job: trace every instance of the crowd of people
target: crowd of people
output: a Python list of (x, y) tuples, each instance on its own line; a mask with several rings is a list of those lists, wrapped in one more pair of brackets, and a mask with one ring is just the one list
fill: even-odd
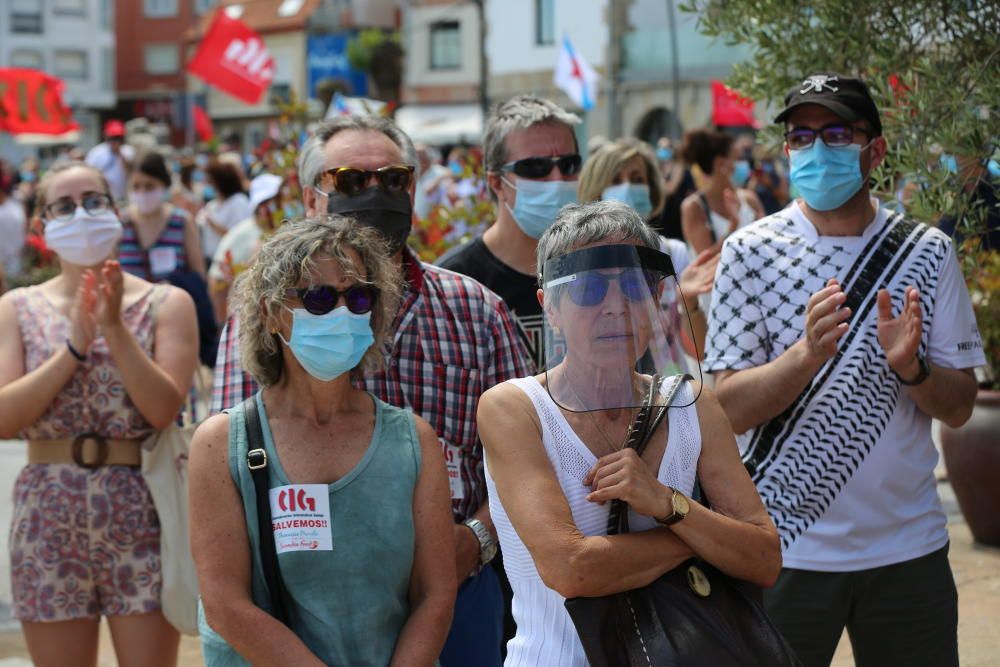
[[(586, 665), (597, 659), (569, 602), (631, 594), (683, 568), (695, 594), (733, 579), (765, 590), (739, 608), (770, 628), (795, 665), (828, 665), (846, 627), (859, 665), (957, 665), (957, 594), (947, 558), (948, 535), (935, 484), (931, 418), (956, 426), (968, 420), (977, 388), (972, 369), (985, 363), (971, 305), (950, 239), (938, 229), (909, 221), (872, 196), (869, 177), (889, 153), (876, 102), (860, 80), (813, 74), (791, 90), (776, 121), (786, 129), (783, 155), (770, 155), (750, 138), (702, 128), (652, 146), (631, 137), (593, 143), (585, 160), (574, 129), (580, 118), (548, 100), (523, 94), (498, 104), (486, 122), (481, 149), (453, 148), (445, 162), (382, 116), (341, 116), (325, 121), (297, 148), (294, 169), (229, 150), (210, 156), (128, 151), (122, 123), (108, 123), (104, 141), (82, 160), (66, 159), (40, 174), (37, 163), (23, 163), (16, 179), (0, 167), (0, 260), (13, 282), (24, 274), (21, 248), (34, 235), (57, 259), (51, 277), (0, 296), (0, 437), (28, 440), (28, 464), (17, 479), (10, 550), (14, 610), (36, 665), (94, 665), (99, 618), (107, 617), (120, 664), (175, 665), (179, 635), (161, 611), (160, 522), (139, 468), (143, 439), (175, 423), (185, 404), (197, 402), (197, 368), (214, 367), (209, 414), (190, 441), (190, 540), (200, 587), (200, 633), (206, 665)], [(496, 205), (487, 229), (430, 263), (419, 260), (409, 240), (415, 217), (487, 195)], [(625, 647), (630, 624), (611, 628)], [(768, 656), (736, 656), (732, 664), (754, 663)]]

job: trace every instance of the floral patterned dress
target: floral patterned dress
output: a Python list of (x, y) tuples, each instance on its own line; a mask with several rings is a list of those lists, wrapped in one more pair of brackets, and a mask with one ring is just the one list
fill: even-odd
[[(105, 465), (92, 470), (71, 464), (28, 464), (19, 475), (14, 489), (14, 513), (10, 533), (13, 616), (21, 621), (44, 622), (152, 612), (160, 608), (159, 521), (148, 489), (137, 466)], [(104, 338), (98, 335), (87, 356), (41, 417), (18, 435), (25, 440), (72, 438), (82, 433), (95, 432), (109, 439), (141, 439), (153, 431), (131, 400)], [(38, 286), (11, 291), (22, 339), (25, 373), (34, 370), (63, 348), (70, 332), (70, 320), (45, 297)], [(154, 308), (169, 287), (155, 285), (122, 312), (122, 320), (146, 352), (152, 354), (154, 330)]]

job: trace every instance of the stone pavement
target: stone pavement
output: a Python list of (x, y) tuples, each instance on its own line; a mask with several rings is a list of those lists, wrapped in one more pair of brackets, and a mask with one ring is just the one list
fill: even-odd
[[(942, 472), (939, 489), (949, 521), (948, 529), (951, 537), (950, 560), (959, 592), (959, 651), (963, 667), (994, 667), (1000, 664), (1000, 633), (996, 630), (1000, 617), (1000, 549), (976, 544), (959, 512), (954, 496)], [(32, 667), (24, 642), (16, 623), (9, 620), (10, 588), (8, 569), (7, 533), (11, 517), (11, 490), (25, 458), (23, 442), (0, 441), (0, 667)], [(195, 667), (203, 664), (197, 639), (185, 637), (182, 641), (179, 667)], [(99, 667), (112, 667), (116, 664), (106, 624), (102, 624)], [(831, 667), (852, 667), (854, 663), (845, 634)]]

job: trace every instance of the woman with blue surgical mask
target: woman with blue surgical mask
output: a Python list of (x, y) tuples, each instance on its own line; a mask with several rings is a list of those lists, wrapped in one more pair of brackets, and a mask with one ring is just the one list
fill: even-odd
[(647, 221), (660, 213), (664, 199), (664, 186), (657, 167), (656, 159), (650, 148), (641, 141), (630, 139), (620, 139), (604, 146), (589, 157), (580, 176), (578, 192), (580, 203), (598, 200), (616, 200), (628, 204)]
[[(236, 281), (242, 364), (263, 389), (240, 405), (203, 423), (193, 438), (190, 463), (191, 543), (201, 586), (203, 653), (207, 667), (241, 664), (342, 665), (435, 665), (449, 629), (457, 586), (455, 560), (439, 556), (455, 550), (448, 476), (437, 435), (424, 420), (355, 386), (363, 375), (380, 376), (403, 289), (401, 277), (378, 230), (337, 215), (288, 222), (263, 244), (253, 263)], [(246, 465), (257, 448), (265, 452), (262, 471), (253, 477)], [(262, 540), (274, 545), (274, 553), (263, 557)], [(271, 515), (262, 519), (254, 508), (264, 506)]]
[[(579, 196), (581, 204), (599, 200), (617, 200), (628, 204), (648, 222), (660, 215), (666, 198), (655, 155), (649, 146), (637, 139), (623, 138), (604, 146), (590, 157), (584, 167), (579, 180)], [(659, 295), (660, 313), (668, 330), (669, 355), (680, 364), (684, 363), (684, 356), (695, 358), (700, 357), (707, 328), (705, 313), (699, 308), (699, 297), (705, 298), (712, 288), (719, 252), (708, 249), (695, 258), (689, 256), (685, 244), (678, 240), (658, 235), (660, 251), (670, 255), (678, 278), (678, 290), (665, 290)], [(682, 325), (682, 320), (687, 321), (685, 314), (690, 315), (690, 329)]]
[(689, 164), (696, 165), (702, 173), (699, 190), (685, 199), (681, 206), (681, 224), (684, 238), (693, 256), (709, 248), (718, 248), (730, 233), (764, 216), (764, 210), (756, 193), (743, 187), (750, 170), (730, 135), (705, 129), (686, 132), (681, 152), (682, 158)]

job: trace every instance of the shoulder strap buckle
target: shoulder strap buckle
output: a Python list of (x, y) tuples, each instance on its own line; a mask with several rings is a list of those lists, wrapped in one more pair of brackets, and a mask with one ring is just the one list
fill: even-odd
[(254, 471), (266, 468), (268, 464), (268, 459), (266, 451), (263, 449), (259, 448), (257, 449), (249, 450), (247, 453), (247, 465), (249, 470)]

